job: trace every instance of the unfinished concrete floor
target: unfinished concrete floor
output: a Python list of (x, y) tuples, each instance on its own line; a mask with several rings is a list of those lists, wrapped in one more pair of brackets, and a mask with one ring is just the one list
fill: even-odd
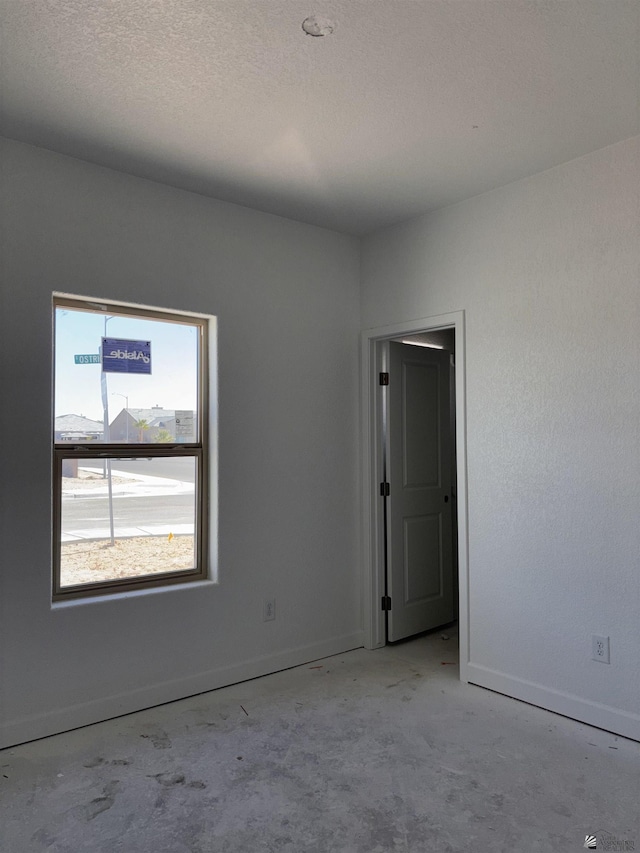
[(441, 639), (441, 632), (373, 652), (360, 649), (280, 673), (0, 752), (0, 850), (4, 853), (251, 853), (264, 850), (291, 853), (385, 853), (389, 851), (457, 851), (527, 853), (583, 850), (586, 834), (608, 833), (635, 846), (605, 849), (640, 849), (640, 745), (456, 680), (457, 640), (452, 630), (450, 640)]

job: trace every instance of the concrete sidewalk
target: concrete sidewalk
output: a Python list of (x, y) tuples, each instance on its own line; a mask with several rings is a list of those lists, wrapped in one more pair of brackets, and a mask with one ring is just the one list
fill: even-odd
[[(180, 524), (170, 525), (166, 524), (148, 525), (142, 525), (138, 527), (121, 527), (116, 524), (114, 528), (114, 535), (116, 539), (128, 538), (144, 536), (168, 536), (171, 532), (175, 536), (194, 534), (194, 524)], [(63, 531), (61, 535), (61, 542), (66, 543), (83, 541), (110, 540), (110, 531), (108, 527), (102, 527), (75, 531)]]
[[(136, 474), (112, 469), (112, 477), (129, 480), (131, 482), (112, 484), (112, 497), (152, 497), (193, 493), (195, 489), (194, 483), (155, 476)], [(108, 496), (108, 484), (106, 479), (99, 481), (101, 485), (79, 488), (62, 488), (62, 499), (84, 499), (103, 498)], [(88, 471), (92, 473), (102, 474), (102, 469), (82, 466), (82, 470)]]

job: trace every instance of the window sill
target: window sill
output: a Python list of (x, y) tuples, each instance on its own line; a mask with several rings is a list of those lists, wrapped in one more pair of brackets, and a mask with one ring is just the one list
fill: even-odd
[(51, 603), (51, 611), (61, 610), (75, 607), (112, 602), (120, 602), (130, 599), (134, 599), (173, 592), (192, 590), (202, 590), (206, 588), (219, 586), (218, 581), (214, 579), (201, 580), (170, 584), (163, 586), (148, 587), (141, 589), (93, 595), (89, 594), (85, 596), (63, 600), (57, 600)]

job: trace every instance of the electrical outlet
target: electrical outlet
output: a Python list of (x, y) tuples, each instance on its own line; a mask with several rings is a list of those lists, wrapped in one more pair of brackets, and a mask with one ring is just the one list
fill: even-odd
[(264, 602), (263, 615), (263, 619), (265, 622), (275, 620), (275, 613), (276, 601), (274, 597), (270, 599), (265, 599)]
[(610, 663), (610, 651), (609, 636), (592, 635), (592, 659), (596, 661), (608, 664)]

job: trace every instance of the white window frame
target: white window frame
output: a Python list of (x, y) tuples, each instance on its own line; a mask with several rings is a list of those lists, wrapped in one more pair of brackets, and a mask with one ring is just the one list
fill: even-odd
[[(53, 508), (52, 541), (53, 547), (52, 598), (53, 602), (147, 589), (207, 580), (209, 576), (209, 519), (208, 515), (210, 476), (209, 467), (209, 455), (210, 319), (206, 316), (122, 303), (105, 302), (91, 298), (53, 294), (54, 348), (56, 340), (55, 318), (58, 307), (126, 317), (142, 317), (147, 319), (181, 323), (198, 327), (200, 331), (198, 357), (197, 441), (181, 444), (113, 443), (90, 441), (53, 441)], [(112, 460), (141, 458), (177, 458), (192, 457), (196, 459), (194, 559), (194, 567), (190, 569), (82, 584), (61, 586), (62, 469), (64, 460), (99, 459)], [(55, 368), (53, 374), (53, 400), (55, 400)]]

